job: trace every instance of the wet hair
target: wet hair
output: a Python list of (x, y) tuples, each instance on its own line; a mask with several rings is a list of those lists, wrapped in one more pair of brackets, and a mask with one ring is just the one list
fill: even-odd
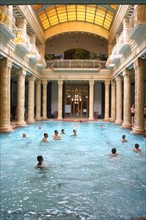
[(136, 150), (137, 149), (139, 148), (139, 144), (136, 143), (135, 146)]
[(58, 130), (54, 130), (54, 133), (57, 134), (58, 134)]
[(124, 135), (122, 135), (122, 139), (125, 139), (126, 136)]
[(74, 130), (73, 128), (73, 132), (76, 132), (75, 128)]
[(112, 148), (111, 152), (113, 153), (111, 154), (116, 154), (116, 148)]
[(46, 133), (44, 133), (44, 137), (47, 136), (49, 135)]
[(43, 156), (42, 155), (38, 155), (37, 157), (37, 161), (39, 162), (40, 165), (43, 161)]

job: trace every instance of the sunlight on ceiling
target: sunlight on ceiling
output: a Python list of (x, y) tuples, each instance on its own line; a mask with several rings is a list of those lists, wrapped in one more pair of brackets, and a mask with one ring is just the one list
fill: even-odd
[(43, 27), (44, 31), (56, 25), (67, 22), (78, 21), (92, 23), (92, 24), (100, 26), (108, 30), (110, 29), (111, 25), (117, 9), (119, 7), (116, 5), (51, 5), (53, 6), (45, 5), (33, 5), (33, 8), (38, 16), (41, 23)]

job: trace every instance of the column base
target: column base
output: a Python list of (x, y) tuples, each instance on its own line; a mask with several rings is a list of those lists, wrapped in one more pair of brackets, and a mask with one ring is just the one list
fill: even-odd
[(115, 124), (121, 125), (122, 124), (122, 120), (117, 120), (116, 119)]
[(131, 123), (122, 123), (122, 128), (126, 128), (124, 129), (128, 128), (126, 129), (131, 129), (132, 126)]
[(109, 118), (104, 118), (103, 121), (108, 122), (110, 121)]
[(31, 119), (26, 122), (29, 124), (31, 124), (36, 123), (34, 119)]
[(43, 117), (40, 119), (45, 121), (49, 119), (46, 117)]
[(8, 126), (10, 127), (0, 127), (0, 133), (5, 133), (12, 132), (13, 131), (12, 126)]
[(145, 135), (146, 133), (146, 131), (143, 129), (133, 128), (132, 131), (133, 134)]
[(15, 126), (16, 124), (16, 127), (26, 127), (26, 122), (24, 121), (22, 122), (16, 122)]
[(88, 118), (89, 121), (94, 121), (94, 118)]

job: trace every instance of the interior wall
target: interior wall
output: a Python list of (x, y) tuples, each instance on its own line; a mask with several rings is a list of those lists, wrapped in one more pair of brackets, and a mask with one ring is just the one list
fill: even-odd
[(48, 39), (46, 42), (46, 49), (45, 53), (48, 54), (64, 54), (64, 51), (74, 48), (82, 48), (95, 53), (99, 55), (102, 54), (108, 54), (108, 43), (106, 39), (101, 37), (100, 36), (86, 33), (76, 33), (72, 32), (72, 33), (61, 34)]

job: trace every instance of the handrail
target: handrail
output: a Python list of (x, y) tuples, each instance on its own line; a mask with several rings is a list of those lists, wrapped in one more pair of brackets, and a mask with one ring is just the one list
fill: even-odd
[(63, 68), (67, 68), (71, 69), (75, 68), (80, 69), (106, 69), (106, 61), (94, 60), (84, 60), (76, 59), (78, 60), (72, 59), (65, 59), (63, 60), (46, 60), (47, 66), (47, 68), (58, 69)]

